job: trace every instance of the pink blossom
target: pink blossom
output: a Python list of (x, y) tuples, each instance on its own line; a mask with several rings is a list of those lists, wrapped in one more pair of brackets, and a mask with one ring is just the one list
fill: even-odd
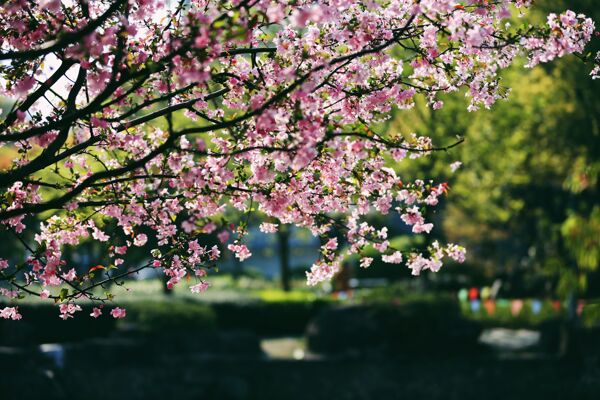
[(596, 65), (595, 66), (591, 72), (590, 74), (593, 80), (600, 79), (600, 51), (596, 53), (595, 60)]
[(202, 48), (206, 47), (209, 43), (209, 39), (208, 30), (206, 27), (202, 27), (199, 33), (196, 37), (194, 43), (197, 48)]
[(369, 257), (362, 257), (360, 261), (360, 267), (363, 268), (367, 268), (372, 264), (373, 260), (373, 258)]
[(303, 27), (310, 21), (317, 21), (321, 18), (322, 14), (321, 9), (319, 5), (313, 5), (315, 6), (297, 9), (292, 16), (292, 20), (295, 25), (299, 27)]
[(40, 2), (40, 6), (49, 11), (53, 12), (57, 12), (60, 10), (61, 2), (60, 0), (41, 0)]
[(220, 255), (220, 251), (218, 247), (219, 246), (214, 245), (209, 252), (209, 257), (211, 261), (217, 260), (218, 259)]
[(125, 318), (126, 314), (126, 310), (124, 308), (116, 307), (110, 311), (111, 316), (116, 319), (123, 318)]
[(339, 271), (339, 263), (337, 262), (328, 263), (321, 261), (319, 261), (312, 265), (310, 272), (306, 272), (307, 280), (308, 285), (313, 286), (321, 282), (329, 280)]
[(96, 127), (104, 128), (108, 128), (109, 126), (108, 122), (104, 120), (94, 117), (93, 116), (90, 120), (92, 125)]
[(34, 86), (36, 82), (35, 78), (29, 76), (24, 78), (20, 81), (15, 84), (15, 93), (20, 95), (25, 94), (31, 90)]
[(325, 243), (324, 247), (326, 250), (330, 250), (332, 251), (337, 249), (338, 245), (338, 242), (336, 237), (329, 239), (327, 243)]
[(193, 254), (201, 252), (201, 248), (198, 242), (198, 240), (193, 240), (188, 243), (188, 253), (193, 253)]
[(115, 253), (121, 255), (122, 255), (126, 254), (127, 250), (127, 246), (119, 246), (115, 247)]
[(94, 318), (98, 318), (102, 313), (101, 309), (97, 307), (94, 307), (91, 313), (90, 312), (90, 316)]
[(109, 240), (110, 238), (109, 236), (99, 229), (95, 227), (94, 226), (92, 233), (92, 237), (97, 240), (103, 242), (105, 242)]
[(228, 241), (229, 237), (230, 236), (228, 231), (224, 230), (220, 232), (217, 235), (218, 240), (223, 244), (224, 244)]
[(77, 276), (74, 268), (71, 268), (68, 272), (63, 274), (62, 277), (64, 279), (69, 282), (75, 280)]
[(142, 233), (135, 236), (134, 241), (134, 245), (138, 247), (140, 247), (144, 246), (147, 242), (148, 238), (147, 239), (147, 235)]
[(64, 320), (66, 320), (70, 318), (73, 318), (74, 313), (82, 310), (80, 306), (72, 303), (64, 303), (59, 305), (59, 309), (60, 313), (59, 317)]
[(446, 254), (455, 261), (461, 263), (465, 262), (466, 250), (464, 247), (453, 244), (448, 244), (445, 250)]
[(261, 232), (268, 233), (273, 233), (277, 232), (278, 228), (279, 227), (275, 224), (269, 223), (261, 223), (259, 227), (259, 229)]
[(461, 167), (462, 163), (460, 161), (456, 161), (451, 164), (450, 163), (450, 168), (452, 172), (454, 172)]
[(217, 225), (213, 222), (212, 221), (208, 223), (203, 227), (203, 232), (206, 233), (211, 233), (215, 230), (217, 229)]
[(0, 288), (0, 295), (10, 298), (16, 298), (20, 295), (19, 294), (17, 290), (9, 290), (5, 288)]
[(416, 223), (413, 227), (412, 229), (413, 233), (421, 233), (426, 232), (424, 233), (429, 233), (433, 227), (433, 224), (431, 223)]
[(386, 263), (399, 264), (402, 262), (403, 256), (402, 258), (402, 253), (398, 251), (396, 251), (390, 255), (382, 255), (382, 261)]
[(401, 215), (401, 219), (408, 225), (423, 224), (424, 220), (421, 214), (421, 213), (417, 207), (410, 207), (412, 208), (407, 209), (405, 213)]
[(234, 252), (235, 256), (241, 261), (243, 261), (248, 258), (252, 255), (251, 253), (245, 245), (237, 244), (230, 244), (229, 246), (228, 244), (228, 249), (233, 252)]
[(22, 315), (18, 312), (18, 307), (5, 307), (1, 309), (0, 310), (0, 318), (15, 320), (19, 320), (22, 319)]
[(275, 23), (281, 21), (284, 17), (284, 6), (281, 4), (274, 4), (272, 3), (267, 10), (266, 14), (270, 22), (271, 22)]
[(197, 284), (190, 287), (190, 291), (193, 293), (200, 293), (206, 291), (210, 285), (209, 284), (209, 283), (205, 281), (201, 281), (201, 282)]

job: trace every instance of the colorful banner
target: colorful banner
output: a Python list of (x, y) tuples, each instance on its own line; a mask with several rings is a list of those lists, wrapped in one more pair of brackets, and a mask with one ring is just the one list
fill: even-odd
[[(546, 299), (548, 300), (532, 299), (528, 300), (520, 299), (495, 299), (492, 295), (492, 290), (488, 287), (477, 288), (476, 286), (469, 288), (462, 288), (458, 291), (457, 296), (459, 301), (464, 304), (469, 303), (470, 310), (474, 313), (480, 312), (483, 308), (488, 315), (493, 315), (499, 310), (505, 310), (509, 309), (513, 317), (517, 317), (522, 313), (525, 306), (528, 305), (528, 310), (534, 315), (540, 315), (546, 306), (546, 311), (551, 311), (557, 314), (564, 312), (569, 307), (566, 301)], [(576, 309), (577, 315), (581, 315), (586, 304), (585, 300), (581, 299), (577, 301)]]
[(511, 305), (511, 314), (515, 317), (519, 315), (523, 307), (523, 301), (519, 299), (514, 299), (516, 300), (512, 300)]
[(583, 309), (585, 305), (585, 300), (578, 300), (576, 311), (578, 316), (581, 316)]
[(458, 293), (458, 298), (460, 302), (466, 302), (468, 299), (468, 293), (467, 289), (463, 288)]
[(482, 300), (488, 300), (491, 296), (491, 289), (488, 287), (483, 287), (481, 290), (480, 296)]
[(504, 299), (498, 299), (496, 302), (497, 308), (500, 309), (505, 309), (509, 308), (510, 304), (510, 303), (508, 300)]
[(534, 299), (531, 303), (531, 309), (534, 315), (538, 315), (541, 311), (542, 307), (542, 303), (540, 300)]
[(559, 300), (556, 300), (552, 301), (552, 307), (554, 311), (558, 313), (559, 312), (561, 311), (562, 305), (560, 301)]
[(484, 307), (488, 315), (492, 315), (495, 313), (496, 309), (496, 302), (493, 300), (489, 299), (484, 301)]
[(477, 288), (473, 287), (469, 289), (468, 296), (469, 300), (474, 301), (472, 300), (477, 300), (479, 297), (479, 291)]

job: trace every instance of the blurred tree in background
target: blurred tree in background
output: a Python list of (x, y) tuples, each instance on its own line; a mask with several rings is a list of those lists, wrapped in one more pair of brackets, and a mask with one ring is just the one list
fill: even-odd
[[(413, 110), (401, 113), (384, 128), (406, 134), (411, 132), (430, 135), (441, 145), (454, 135), (465, 136), (467, 143), (429, 160), (398, 166), (404, 178), (447, 177), (450, 184), (450, 195), (444, 207), (437, 210), (444, 216), (437, 219), (444, 224), (438, 233), (469, 248), (469, 261), (473, 269), (483, 267), (488, 280), (497, 277), (504, 278), (506, 290), (514, 295), (567, 294), (576, 289), (591, 295), (600, 293), (600, 278), (597, 272), (600, 256), (600, 211), (598, 179), (600, 172), (600, 82), (591, 80), (587, 75), (589, 67), (573, 56), (536, 69), (511, 68), (503, 77), (506, 87), (513, 88), (508, 101), (495, 104), (492, 109), (465, 113), (466, 101), (457, 96), (447, 96), (443, 109), (434, 111), (427, 107), (424, 101)], [(600, 11), (595, 0), (553, 0), (540, 3), (533, 18), (541, 18), (548, 13), (567, 8), (590, 15), (596, 21), (600, 21)], [(457, 160), (463, 161), (464, 167), (452, 174), (449, 164)], [(522, 24), (522, 20), (514, 19), (511, 23)]]

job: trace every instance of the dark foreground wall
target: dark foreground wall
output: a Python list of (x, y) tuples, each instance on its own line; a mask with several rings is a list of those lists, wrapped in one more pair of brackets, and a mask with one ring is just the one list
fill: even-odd
[(600, 398), (600, 369), (596, 360), (581, 364), (562, 363), (555, 360), (496, 360), (489, 358), (455, 358), (451, 359), (389, 360), (335, 359), (306, 361), (277, 361), (254, 355), (186, 356), (163, 354), (159, 356), (146, 355), (141, 363), (128, 358), (106, 359), (98, 365), (92, 353), (88, 360), (79, 357), (76, 363), (67, 361), (63, 371), (57, 371), (47, 362), (32, 356), (25, 360), (22, 354), (5, 354), (0, 373), (0, 400), (56, 399), (117, 400), (147, 400), (254, 399), (259, 400), (370, 399), (497, 400), (546, 400), (561, 399), (596, 400)]

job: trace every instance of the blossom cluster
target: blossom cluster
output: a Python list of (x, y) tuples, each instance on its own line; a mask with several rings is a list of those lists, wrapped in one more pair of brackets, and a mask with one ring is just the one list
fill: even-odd
[[(500, 83), (500, 72), (524, 55), (530, 66), (585, 49), (595, 27), (590, 19), (572, 12), (549, 16), (546, 25), (522, 29), (511, 26), (512, 16), (525, 13), (531, 2), (522, 0), (392, 0), (383, 2), (286, 0), (228, 1), (196, 0), (189, 1), (125, 0), (82, 2), (18, 1), (0, 4), (0, 60), (10, 60), (0, 67), (0, 94), (16, 99), (15, 107), (0, 120), (0, 148), (15, 155), (9, 168), (0, 172), (0, 226), (19, 235), (30, 230), (36, 233), (23, 269), (0, 259), (0, 278), (15, 291), (58, 302), (60, 317), (67, 320), (80, 310), (79, 300), (108, 301), (96, 291), (108, 281), (152, 267), (165, 273), (169, 289), (192, 278), (191, 292), (200, 293), (210, 287), (205, 277), (226, 249), (243, 262), (253, 251), (243, 242), (247, 231), (242, 214), (259, 213), (268, 221), (259, 226), (262, 232), (275, 233), (281, 223), (305, 228), (322, 239), (319, 259), (306, 274), (311, 286), (335, 276), (344, 257), (358, 253), (362, 268), (368, 268), (374, 259), (364, 255), (367, 249), (374, 248), (385, 263), (405, 263), (415, 276), (425, 270), (438, 271), (446, 259), (464, 262), (465, 251), (460, 245), (435, 243), (426, 251), (401, 251), (390, 246), (387, 230), (370, 225), (367, 217), (374, 212), (403, 220), (413, 234), (427, 234), (435, 227), (425, 216), (448, 190), (446, 183), (403, 176), (403, 163), (454, 147), (454, 141), (435, 147), (430, 138), (406, 132), (378, 132), (393, 112), (414, 107), (416, 96), (424, 96), (433, 109), (444, 107), (440, 95), (464, 89), (471, 100), (469, 110), (490, 106), (509, 92)], [(81, 271), (66, 263), (64, 247), (77, 247), (90, 240), (104, 246), (109, 263)], [(141, 250), (152, 256), (145, 265), (127, 265), (127, 256)], [(20, 319), (17, 309), (5, 308), (0, 315), (5, 318)], [(115, 307), (110, 314), (117, 319), (125, 316), (125, 311)], [(40, 218), (39, 228), (27, 222), (29, 214)], [(336, 232), (342, 232), (344, 244), (337, 244)], [(90, 316), (99, 317), (102, 309), (96, 306)]]
[(600, 52), (598, 52), (595, 57), (595, 62), (596, 64), (594, 68), (591, 72), (590, 74), (593, 80), (594, 79), (600, 79)]

